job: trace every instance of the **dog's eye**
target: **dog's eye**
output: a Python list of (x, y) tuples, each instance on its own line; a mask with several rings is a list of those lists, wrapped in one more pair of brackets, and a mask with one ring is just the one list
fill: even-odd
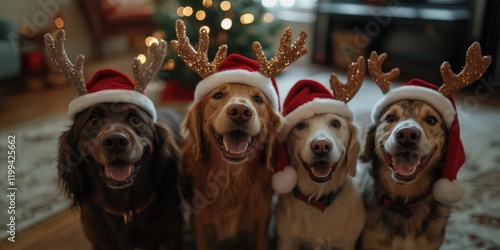
[(331, 126), (335, 128), (339, 128), (341, 125), (339, 121), (338, 120), (334, 120), (331, 122)]
[(221, 92), (217, 92), (213, 97), (215, 99), (222, 99), (223, 98), (223, 94)]
[(135, 125), (137, 125), (141, 124), (142, 121), (141, 118), (140, 118), (137, 116), (133, 116), (130, 118), (130, 122)]
[(306, 126), (307, 125), (303, 122), (299, 122), (295, 127), (299, 130), (301, 130), (305, 128)]
[(91, 126), (95, 126), (99, 124), (99, 120), (96, 118), (98, 117), (92, 116), (88, 119), (88, 124), (93, 125)]
[(394, 122), (396, 119), (397, 118), (393, 115), (388, 115), (387, 117), (386, 115), (385, 121), (389, 123)]
[(433, 125), (437, 123), (437, 120), (434, 116), (430, 115), (432, 116), (427, 116), (426, 118), (426, 122), (431, 125)]
[(253, 100), (258, 103), (263, 103), (263, 101), (261, 97), (259, 96), (255, 96), (254, 95)]

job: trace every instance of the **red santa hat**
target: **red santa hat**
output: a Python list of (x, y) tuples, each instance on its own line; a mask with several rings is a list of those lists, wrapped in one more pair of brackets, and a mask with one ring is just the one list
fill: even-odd
[(86, 83), (86, 86), (88, 93), (80, 96), (71, 101), (69, 105), (67, 114), (70, 120), (74, 121), (75, 115), (94, 104), (101, 103), (129, 103), (134, 104), (144, 109), (152, 117), (153, 121), (156, 121), (157, 115), (155, 107), (152, 101), (143, 93), (134, 90), (135, 84), (128, 76), (118, 71), (111, 69), (103, 69), (95, 73), (91, 80)]
[(351, 121), (353, 117), (353, 113), (343, 101), (336, 100), (330, 91), (320, 83), (312, 80), (300, 80), (292, 87), (286, 98), (283, 106), (284, 124), (281, 130), (280, 139), (280, 144), (275, 162), (275, 172), (272, 177), (272, 186), (275, 191), (282, 194), (290, 192), (296, 186), (297, 176), (295, 169), (289, 165), (289, 158), (286, 145), (286, 140), (290, 132), (294, 126), (301, 121), (318, 114), (330, 113), (339, 115), (345, 117)]
[(428, 103), (436, 109), (442, 116), (449, 132), (448, 136), (446, 156), (444, 156), (443, 167), (440, 179), (434, 184), (433, 191), (434, 198), (444, 204), (450, 204), (461, 200), (464, 194), (464, 189), (456, 177), (459, 170), (465, 161), (465, 155), (462, 143), (460, 137), (459, 123), (454, 100), (452, 95), (445, 96), (438, 92), (438, 87), (419, 79), (412, 79), (407, 83), (399, 87), (388, 92), (377, 102), (372, 110), (371, 117), (374, 123), (388, 105), (400, 100), (420, 100)]
[(197, 84), (194, 95), (194, 101), (198, 100), (216, 88), (224, 83), (238, 83), (256, 87), (262, 91), (270, 101), (274, 109), (278, 111), (279, 109), (279, 98), (277, 85), (274, 77), (270, 78), (261, 74), (259, 71), (260, 67), (256, 61), (238, 54), (231, 54), (225, 58), (220, 65), (217, 72), (203, 79)]

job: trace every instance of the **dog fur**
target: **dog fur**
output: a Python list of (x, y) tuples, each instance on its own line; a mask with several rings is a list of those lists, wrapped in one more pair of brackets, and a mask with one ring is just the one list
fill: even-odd
[[(181, 167), (186, 179), (186, 195), (192, 208), (192, 225), (198, 250), (214, 249), (218, 242), (237, 237), (242, 232), (248, 232), (255, 243), (255, 249), (266, 249), (268, 244), (268, 225), (271, 214), (271, 200), (273, 193), (271, 186), (271, 159), (277, 143), (282, 117), (273, 108), (266, 96), (257, 87), (234, 83), (224, 83), (199, 100), (193, 103), (181, 128), (184, 138), (181, 148)], [(245, 150), (241, 147), (230, 146), (237, 154), (229, 153), (226, 146), (232, 143), (231, 136), (249, 142)]]
[[(366, 162), (372, 161), (370, 172), (373, 178), (373, 185), (368, 185), (363, 195), (366, 211), (366, 224), (359, 242), (359, 247), (363, 249), (438, 249), (443, 241), (445, 229), (450, 211), (450, 207), (434, 200), (432, 193), (433, 184), (440, 178), (443, 157), (446, 151), (447, 131), (442, 116), (431, 106), (425, 102), (414, 100), (402, 100), (389, 105), (381, 114), (367, 134), (362, 160)], [(390, 208), (382, 205), (382, 199), (395, 205)], [(394, 168), (395, 164), (402, 167)]]
[[(68, 196), (72, 201), (73, 207), (80, 210), (80, 218), (84, 233), (91, 243), (94, 249), (180, 249), (182, 245), (182, 217), (178, 208), (180, 197), (177, 187), (179, 153), (178, 142), (169, 127), (177, 127), (181, 120), (173, 116), (166, 117), (170, 125), (163, 123), (154, 123), (146, 111), (133, 104), (119, 103), (100, 103), (91, 106), (78, 114), (70, 128), (60, 136), (57, 168), (60, 179)], [(124, 216), (132, 210), (132, 215)]]
[[(360, 149), (356, 128), (351, 121), (334, 114), (318, 114), (299, 123), (293, 128), (286, 141), (292, 165), (297, 172), (298, 180), (297, 186), (301, 192), (310, 196), (317, 197), (340, 190), (337, 196), (324, 212), (295, 197), (293, 192), (280, 196), (276, 209), (276, 220), (279, 239), (277, 249), (284, 250), (300, 249), (301, 246), (313, 249), (354, 249), (356, 241), (363, 227), (365, 218), (363, 203), (360, 194), (354, 185), (350, 176), (354, 176), (356, 172), (356, 163)], [(332, 168), (330, 173), (325, 172), (319, 177), (313, 173), (315, 165), (321, 163)], [(329, 142), (326, 152), (315, 153), (315, 146), (318, 141)]]

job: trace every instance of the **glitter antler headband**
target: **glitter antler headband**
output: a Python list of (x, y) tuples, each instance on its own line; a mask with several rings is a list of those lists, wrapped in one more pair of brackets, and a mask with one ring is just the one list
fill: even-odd
[[(84, 61), (84, 57), (81, 53), (76, 57), (76, 64), (73, 64), (69, 59), (65, 50), (64, 42), (66, 39), (64, 29), (59, 29), (55, 35), (55, 40), (50, 33), (45, 34), (45, 43), (49, 57), (53, 63), (68, 80), (73, 85), (79, 97), (88, 93), (85, 83), (83, 72)], [(151, 62), (147, 65), (143, 64), (138, 58), (134, 58), (133, 69), (135, 84), (134, 90), (143, 93), (146, 87), (155, 73), (158, 71), (166, 55), (167, 44), (163, 39), (159, 43), (153, 43), (150, 48), (149, 53), (151, 56)]]
[(364, 56), (359, 56), (356, 62), (352, 62), (348, 67), (347, 72), (347, 83), (343, 83), (340, 81), (335, 73), (332, 73), (330, 79), (330, 86), (334, 93), (335, 99), (346, 103), (350, 101), (360, 88), (364, 78), (366, 70), (366, 62)]
[(253, 51), (258, 62), (260, 66), (259, 72), (263, 75), (269, 77), (273, 77), (278, 73), (284, 71), (291, 63), (295, 61), (303, 55), (307, 53), (307, 50), (304, 46), (307, 34), (302, 30), (295, 42), (292, 43), (292, 29), (287, 26), (282, 33), (280, 41), (279, 46), (275, 55), (268, 61), (267, 60), (265, 54), (261, 45), (259, 42), (255, 41), (252, 46)]
[[(196, 51), (190, 43), (186, 33), (186, 28), (183, 20), (176, 20), (176, 31), (178, 40), (172, 40), (171, 43), (172, 48), (186, 64), (192, 70), (197, 73), (200, 77), (205, 78), (217, 72), (220, 63), (226, 58), (227, 52), (227, 45), (221, 45), (218, 50), (213, 61), (209, 63), (207, 54), (209, 42), (209, 35), (205, 29), (200, 29), (199, 43)], [(276, 74), (284, 70), (293, 62), (308, 52), (304, 46), (306, 37), (306, 33), (302, 31), (295, 42), (291, 45), (292, 31), (290, 28), (286, 28), (283, 32), (276, 55), (268, 61), (259, 42), (254, 42), (252, 46), (255, 56), (260, 67), (259, 71), (263, 76), (272, 77)]]
[[(442, 95), (447, 96), (471, 84), (481, 77), (491, 63), (491, 56), (483, 56), (481, 53), (481, 48), (479, 42), (474, 42), (468, 49), (466, 53), (466, 61), (465, 65), (460, 73), (456, 74), (452, 71), (449, 62), (443, 62), (440, 68), (441, 76), (443, 80), (443, 84), (438, 90)], [(388, 55), (384, 53), (379, 56), (373, 51), (368, 62), (368, 69), (370, 74), (385, 95), (389, 90), (390, 82), (396, 79), (399, 75), (399, 69), (397, 68), (393, 69), (387, 73), (383, 73), (381, 67)]]
[(399, 68), (395, 68), (386, 73), (382, 72), (382, 65), (388, 57), (386, 53), (379, 55), (373, 50), (368, 61), (368, 72), (385, 95), (389, 91), (390, 87), (390, 83), (395, 80), (399, 76), (400, 72)]

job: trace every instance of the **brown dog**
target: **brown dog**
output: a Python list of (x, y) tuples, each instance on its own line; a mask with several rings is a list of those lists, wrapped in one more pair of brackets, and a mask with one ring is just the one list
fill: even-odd
[(366, 187), (364, 194), (366, 213), (366, 224), (359, 242), (362, 249), (438, 249), (442, 244), (450, 211), (450, 204), (461, 199), (463, 190), (456, 180), (456, 174), (465, 159), (458, 128), (459, 127), (452, 92), (461, 89), (479, 78), (488, 66), (491, 58), (481, 56), (479, 44), (474, 44), (467, 53), (467, 63), (462, 73), (456, 75), (450, 70), (449, 64), (444, 63), (441, 69), (444, 83), (440, 89), (419, 79), (414, 79), (395, 90), (389, 91), (389, 83), (396, 78), (399, 73), (396, 69), (388, 73), (382, 73), (381, 66), (387, 55), (379, 56), (373, 51), (369, 63), (370, 73), (384, 92), (384, 96), (375, 106), (372, 112), (373, 125), (367, 134), (363, 160), (372, 162), (370, 173), (373, 178), (373, 184)]
[[(303, 46), (305, 34), (301, 35), (298, 44), (279, 49), (282, 61), (277, 57), (267, 62), (259, 44), (254, 44), (254, 50), (260, 62), (235, 54), (230, 55), (226, 58), (226, 45), (221, 46), (212, 63), (207, 63), (208, 35), (205, 29), (200, 30), (200, 41), (197, 51), (191, 46), (185, 32), (185, 27), (182, 21), (178, 20), (176, 26), (178, 40), (171, 41), (171, 45), (188, 66), (204, 78), (197, 86), (194, 101), (181, 128), (183, 139), (181, 146), (181, 167), (186, 179), (186, 196), (192, 212), (192, 228), (195, 234), (197, 249), (204, 250), (213, 248), (222, 241), (235, 238), (245, 231), (255, 243), (255, 249), (266, 249), (268, 244), (268, 226), (271, 215), (271, 199), (273, 192), (271, 185), (271, 163), (282, 120), (278, 112), (279, 104), (277, 90), (273, 76), (306, 52)], [(284, 33), (283, 43), (291, 44), (291, 29)]]
[(122, 73), (109, 69), (98, 71), (86, 85), (83, 79), (83, 57), (79, 56), (74, 66), (68, 59), (64, 50), (65, 31), (59, 30), (54, 41), (51, 35), (46, 35), (47, 50), (53, 62), (74, 86), (79, 96), (70, 103), (68, 114), (73, 123), (60, 137), (57, 168), (60, 180), (74, 208), (80, 209), (80, 218), (85, 235), (91, 242), (94, 249), (180, 249), (182, 245), (182, 217), (178, 208), (180, 201), (177, 185), (178, 172), (177, 165), (180, 156), (176, 136), (168, 126), (178, 127), (181, 120), (173, 116), (163, 117), (169, 124), (156, 122), (157, 113), (153, 104), (143, 93), (148, 81), (161, 64), (166, 52), (166, 42), (151, 45), (152, 65), (143, 65), (136, 59), (134, 67), (135, 83)]
[(273, 193), (270, 184), (271, 173), (269, 169), (271, 157), (278, 134), (282, 118), (275, 112), (267, 99), (258, 88), (241, 84), (226, 83), (220, 86), (192, 106), (182, 127), (185, 134), (181, 149), (182, 155), (182, 168), (189, 184), (193, 209), (193, 228), (195, 232), (198, 249), (207, 249), (211, 244), (213, 238), (221, 240), (235, 237), (241, 231), (247, 231), (254, 235), (257, 249), (264, 249), (267, 244), (267, 230), (271, 209), (271, 197)]

